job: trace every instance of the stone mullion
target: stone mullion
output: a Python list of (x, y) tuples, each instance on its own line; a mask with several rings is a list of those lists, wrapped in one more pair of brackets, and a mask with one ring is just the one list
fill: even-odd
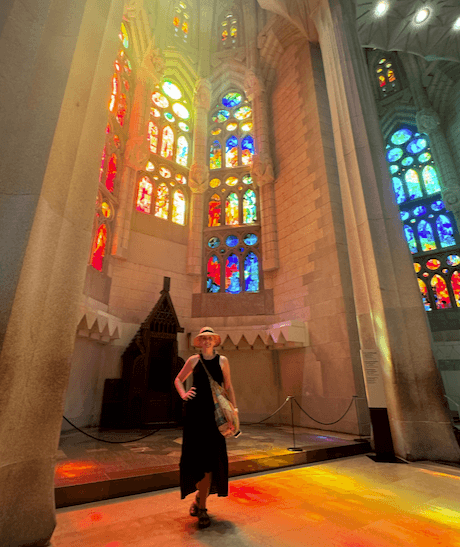
[(279, 268), (279, 259), (276, 216), (274, 178), (269, 142), (268, 105), (266, 92), (258, 72), (254, 69), (247, 72), (245, 84), (247, 97), (252, 101), (254, 130), (253, 132), (256, 150), (251, 171), (254, 182), (260, 189), (259, 198), (257, 205), (259, 209), (263, 250), (262, 267), (263, 271), (271, 271)]
[(446, 138), (441, 126), (440, 116), (430, 103), (426, 90), (422, 85), (420, 71), (418, 65), (414, 56), (406, 53), (400, 53), (399, 55), (409, 78), (411, 88), (418, 110), (416, 117), (417, 126), (419, 131), (425, 133), (429, 136), (433, 156), (440, 175), (441, 195), (446, 206), (453, 214), (457, 225), (457, 229), (460, 229), (460, 186), (458, 182), (458, 177), (452, 155)]
[(194, 100), (195, 111), (194, 134), (193, 163), (190, 170), (189, 185), (191, 191), (189, 232), (186, 270), (188, 275), (200, 276), (202, 272), (203, 252), (204, 206), (204, 193), (207, 188), (209, 175), (207, 151), (208, 131), (208, 119), (210, 104), (210, 85), (207, 80), (202, 79), (197, 82)]
[[(407, 246), (402, 237), (398, 209), (393, 200), (388, 172), (383, 168), (384, 150), (375, 103), (361, 46), (356, 29), (356, 8), (353, 0), (322, 0), (312, 13), (322, 49), (324, 67), (331, 114), (349, 255), (355, 308), (361, 349), (379, 352), (382, 368), (382, 375), (393, 442), (396, 454), (408, 459), (438, 459), (457, 461), (460, 454), (451, 426), (440, 376), (433, 357), (428, 327), (413, 269), (413, 262), (407, 251)], [(417, 385), (417, 396), (407, 405), (407, 393), (412, 393)]]

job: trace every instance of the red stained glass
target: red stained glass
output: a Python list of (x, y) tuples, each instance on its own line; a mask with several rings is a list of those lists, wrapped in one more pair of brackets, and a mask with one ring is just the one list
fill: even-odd
[(117, 170), (117, 157), (115, 153), (111, 155), (111, 156), (108, 163), (106, 179), (105, 184), (107, 189), (111, 192), (113, 192), (114, 188), (114, 180), (116, 176)]
[(383, 75), (379, 75), (379, 77), (380, 87), (384, 87), (386, 84), (386, 80), (384, 76)]
[(454, 271), (451, 278), (451, 283), (457, 307), (460, 307), (460, 274), (458, 271)]
[(91, 264), (96, 270), (102, 271), (104, 255), (105, 255), (105, 250), (107, 239), (107, 228), (105, 224), (99, 226), (94, 243), (92, 253)]
[(126, 96), (125, 94), (121, 94), (118, 104), (117, 112), (116, 117), (121, 126), (123, 126), (126, 113), (127, 109), (127, 103)]
[(179, 27), (180, 26), (180, 22), (179, 17), (175, 16), (173, 20), (173, 24), (175, 27)]
[(440, 275), (436, 274), (433, 277), (431, 281), (431, 286), (432, 286), (437, 309), (442, 309), (451, 308), (452, 306), (446, 283)]
[(209, 227), (216, 226), (220, 226), (221, 210), (221, 200), (218, 194), (214, 194), (211, 199), (209, 203), (208, 225)]
[(105, 163), (106, 153), (106, 147), (104, 147), (101, 159), (100, 171), (99, 182), (101, 182), (103, 176)]
[(390, 82), (394, 82), (396, 79), (393, 69), (389, 69), (387, 73), (389, 81)]
[(431, 305), (429, 301), (427, 288), (425, 284), (422, 280), (418, 279), (418, 282), (419, 286), (422, 296), (422, 300), (426, 311), (431, 311)]
[(221, 277), (220, 267), (220, 263), (217, 257), (214, 255), (208, 260), (207, 271), (207, 292), (215, 293), (220, 291)]
[(185, 20), (182, 25), (182, 31), (186, 34), (188, 34), (188, 24)]
[(136, 209), (141, 212), (149, 214), (151, 211), (152, 196), (153, 190), (153, 185), (149, 178), (144, 176), (139, 183), (137, 201), (136, 205)]

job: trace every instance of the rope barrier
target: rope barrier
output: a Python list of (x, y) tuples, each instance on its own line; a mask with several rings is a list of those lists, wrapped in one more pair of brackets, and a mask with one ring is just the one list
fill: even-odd
[(293, 396), (288, 396), (281, 406), (274, 412), (269, 416), (258, 422), (242, 422), (241, 425), (257, 425), (262, 423), (267, 420), (273, 416), (283, 408), (286, 404), (292, 397)]
[(95, 437), (92, 435), (84, 431), (71, 422), (64, 416), (63, 415), (63, 419), (67, 421), (70, 425), (85, 435), (89, 437), (98, 441), (113, 444), (122, 444), (134, 442), (144, 439), (156, 433), (160, 430), (160, 428), (153, 431), (144, 436), (140, 437), (136, 439), (125, 441), (127, 440), (121, 441), (114, 441), (106, 440)]
[(302, 412), (308, 416), (311, 420), (322, 425), (333, 425), (337, 423), (341, 420), (343, 419), (350, 409), (352, 405), (353, 401), (356, 397), (355, 395), (354, 395), (347, 409), (343, 415), (337, 420), (333, 422), (322, 422), (315, 419), (308, 414), (300, 405), (294, 397), (294, 402), (295, 402)]

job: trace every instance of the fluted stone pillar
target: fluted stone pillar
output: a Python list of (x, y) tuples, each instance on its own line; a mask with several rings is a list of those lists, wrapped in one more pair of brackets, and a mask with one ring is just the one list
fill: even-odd
[(258, 70), (254, 68), (246, 72), (245, 83), (245, 91), (248, 98), (252, 103), (254, 126), (254, 135), (256, 150), (252, 165), (251, 172), (254, 182), (259, 188), (261, 226), (263, 249), (262, 267), (264, 271), (276, 270), (279, 266), (279, 258), (275, 200), (274, 176), (273, 165), (270, 153), (268, 117), (268, 106), (265, 87)]
[(404, 53), (398, 53), (401, 59), (407, 74), (410, 85), (418, 110), (416, 117), (417, 126), (419, 131), (425, 133), (429, 136), (433, 156), (440, 174), (440, 182), (442, 198), (448, 210), (452, 212), (454, 216), (458, 227), (460, 227), (460, 187), (459, 178), (450, 149), (449, 145), (442, 128), (440, 116), (432, 106), (428, 98), (426, 90), (422, 84), (420, 70), (415, 58), (412, 54)]
[[(37, 152), (29, 142), (20, 140), (21, 125), (11, 126), (11, 135), (23, 157), (32, 156), (40, 163), (43, 152), (47, 160), (43, 168), (22, 181), (22, 192), (36, 192), (37, 204), (20, 271), (0, 358), (0, 544), (5, 547), (47, 546), (55, 527), (54, 474), (66, 390), (78, 319), (78, 306), (83, 288), (90, 246), (95, 201), (97, 196), (100, 152), (103, 148), (113, 62), (119, 46), (118, 34), (123, 12), (123, 0), (90, 0), (79, 2), (62, 0), (39, 4), (45, 14), (42, 32), (29, 33), (27, 23), (38, 19), (32, 16), (37, 2), (13, 1), (10, 16), (3, 28), (1, 40), (16, 44), (16, 54), (23, 59), (15, 66), (19, 79), (31, 56), (34, 69), (26, 75), (34, 83), (24, 104), (32, 123), (53, 124), (50, 150)], [(50, 92), (53, 98), (53, 118), (47, 119), (46, 107)], [(6, 156), (5, 167), (15, 158)], [(62, 87), (58, 97), (54, 92)], [(16, 179), (10, 178), (12, 188)], [(54, 115), (56, 105), (59, 117)]]
[(202, 270), (203, 226), (204, 218), (204, 211), (203, 194), (207, 188), (209, 175), (207, 149), (207, 139), (208, 115), (210, 107), (211, 93), (210, 82), (206, 79), (200, 79), (196, 84), (194, 100), (195, 114), (193, 160), (189, 176), (189, 185), (191, 192), (188, 247), (187, 252), (187, 275), (201, 276)]
[(460, 461), (460, 449), (455, 439), (440, 376), (433, 357), (426, 315), (422, 305), (410, 255), (403, 237), (398, 209), (394, 201), (384, 154), (383, 142), (363, 52), (357, 34), (355, 4), (352, 0), (310, 0), (309, 9), (318, 31), (331, 110), (335, 144), (352, 274), (353, 289), (362, 351), (377, 349), (380, 358), (393, 442), (396, 454), (409, 460), (430, 459), (435, 460)]

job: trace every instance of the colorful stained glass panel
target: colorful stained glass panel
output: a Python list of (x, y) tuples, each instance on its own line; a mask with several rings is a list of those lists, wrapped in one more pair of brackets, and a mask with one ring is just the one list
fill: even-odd
[(226, 225), (239, 225), (239, 208), (238, 197), (236, 193), (232, 193), (227, 196), (225, 208), (226, 221)]
[(158, 149), (158, 128), (156, 124), (154, 122), (150, 121), (148, 126), (149, 144), (149, 148), (152, 153), (156, 154)]
[(228, 177), (225, 182), (228, 186), (234, 186), (238, 183), (238, 179), (239, 178), (231, 176), (233, 177)]
[(155, 105), (159, 107), (160, 108), (165, 108), (169, 107), (169, 103), (168, 99), (158, 92), (154, 92), (151, 97), (151, 99)]
[(403, 150), (400, 148), (393, 148), (387, 152), (387, 160), (390, 162), (394, 162), (399, 160), (403, 155)]
[(257, 243), (258, 239), (257, 235), (250, 233), (252, 234), (247, 234), (244, 238), (244, 242), (248, 245), (253, 245)]
[(185, 167), (187, 166), (188, 158), (188, 154), (189, 146), (187, 140), (184, 136), (179, 136), (177, 143), (176, 162), (181, 165)]
[(399, 204), (404, 202), (405, 200), (406, 202), (406, 197), (402, 182), (399, 177), (393, 177), (392, 179), (393, 187), (397, 203)]
[(458, 255), (452, 254), (454, 255), (449, 255), (446, 260), (446, 263), (450, 266), (456, 266), (460, 264), (460, 256)]
[(452, 273), (451, 280), (451, 284), (455, 299), (455, 300), (457, 307), (460, 307), (460, 274), (457, 270)]
[(248, 135), (243, 138), (241, 143), (242, 151), (242, 161), (243, 165), (248, 165), (252, 164), (252, 157), (255, 153), (254, 144), (254, 140), (252, 136)]
[(234, 114), (235, 118), (240, 121), (249, 118), (252, 114), (252, 110), (250, 106), (246, 105), (244, 105), (237, 109)]
[(163, 91), (171, 98), (174, 100), (178, 100), (182, 98), (182, 93), (180, 89), (174, 84), (170, 81), (166, 79), (162, 85), (162, 87)]
[(230, 132), (235, 130), (238, 126), (238, 124), (233, 122), (228, 124), (227, 123), (226, 130)]
[(174, 136), (174, 132), (170, 126), (166, 126), (162, 132), (161, 155), (162, 156), (167, 159), (172, 159), (173, 157)]
[(431, 285), (432, 287), (437, 309), (444, 309), (451, 308), (452, 306), (446, 283), (444, 279), (438, 274), (435, 274), (431, 280)]
[(431, 208), (432, 210), (437, 212), (442, 210), (445, 207), (443, 201), (441, 200), (437, 200), (431, 204)]
[(248, 122), (241, 125), (241, 129), (243, 132), (247, 132), (251, 131), (253, 127), (253, 123), (252, 122)]
[(429, 259), (426, 263), (426, 267), (431, 270), (435, 270), (439, 268), (441, 266), (441, 262), (437, 259), (432, 258), (434, 259)]
[(114, 182), (117, 172), (117, 157), (115, 153), (113, 153), (110, 158), (108, 162), (105, 185), (107, 189), (111, 192), (115, 191), (114, 190)]
[(226, 238), (225, 242), (228, 247), (233, 247), (237, 246), (239, 241), (238, 239), (239, 238), (234, 235), (231, 235)]
[(251, 224), (256, 222), (257, 218), (256, 195), (253, 190), (249, 189), (245, 193), (243, 197), (243, 224)]
[(160, 167), (159, 173), (161, 177), (166, 178), (170, 178), (171, 176), (171, 171), (168, 169), (164, 167)]
[(420, 154), (418, 157), (419, 162), (424, 163), (425, 163), (431, 159), (431, 154), (428, 152), (427, 152)]
[(238, 167), (238, 141), (235, 136), (231, 136), (226, 142), (226, 167)]
[(246, 257), (244, 263), (244, 268), (245, 288), (246, 292), (259, 292), (259, 270), (258, 257), (251, 251)]
[(417, 249), (417, 245), (414, 234), (412, 228), (406, 225), (404, 225), (404, 231), (407, 242), (410, 250), (412, 254), (418, 253)]
[(184, 119), (186, 120), (190, 118), (190, 114), (187, 108), (181, 104), (179, 103), (174, 103), (172, 106), (173, 111), (179, 118)]
[(430, 195), (436, 193), (441, 192), (441, 190), (438, 178), (436, 171), (432, 166), (428, 165), (429, 166), (425, 166), (422, 172), (422, 176), (425, 186), (426, 192)]
[(219, 141), (215, 140), (211, 145), (210, 150), (210, 168), (213, 169), (218, 169), (222, 167), (222, 150)]
[(402, 165), (406, 167), (411, 165), (415, 162), (414, 161), (413, 157), (409, 157), (411, 156), (404, 158), (401, 163), (402, 163)]
[(437, 231), (440, 239), (441, 247), (446, 247), (451, 246), (456, 244), (454, 236), (454, 230), (451, 222), (446, 215), (441, 215), (437, 218), (436, 223)]
[(418, 282), (419, 286), (422, 296), (424, 307), (426, 311), (431, 311), (431, 305), (429, 301), (427, 288), (425, 284), (422, 280), (418, 279)]
[(399, 130), (394, 133), (391, 138), (391, 142), (396, 145), (400, 145), (405, 143), (410, 139), (412, 135), (412, 131), (408, 129), (404, 128), (404, 129)]
[(178, 125), (181, 130), (185, 132), (189, 132), (190, 130), (189, 126), (183, 122), (179, 122)]
[(232, 108), (236, 106), (241, 103), (242, 99), (242, 95), (240, 93), (232, 92), (234, 93), (229, 93), (224, 96), (222, 100), (222, 103), (224, 107), (228, 108)]
[(409, 194), (409, 199), (416, 199), (424, 196), (423, 195), (418, 174), (414, 169), (409, 169), (406, 173), (405, 177), (405, 181), (406, 181)]
[(155, 216), (159, 218), (166, 219), (168, 218), (169, 204), (169, 190), (165, 183), (161, 183), (158, 188), (155, 204)]
[(216, 293), (220, 291), (221, 276), (220, 269), (220, 263), (218, 257), (214, 255), (209, 258), (207, 266), (207, 293)]
[(107, 239), (107, 228), (105, 224), (101, 224), (98, 229), (93, 245), (91, 260), (91, 265), (99, 271), (102, 271), (104, 257)]
[(138, 194), (136, 204), (136, 210), (145, 213), (149, 214), (151, 212), (151, 208), (153, 189), (153, 185), (149, 178), (145, 176), (140, 180), (138, 190)]
[(185, 214), (186, 204), (184, 194), (180, 189), (174, 192), (173, 200), (172, 217), (173, 222), (181, 225), (185, 225)]
[(218, 123), (222, 123), (226, 121), (229, 118), (230, 114), (227, 110), (218, 110), (212, 117), (212, 121)]
[(221, 212), (221, 200), (219, 194), (214, 194), (211, 198), (209, 203), (208, 214), (208, 227), (216, 226), (220, 226)]
[(408, 219), (410, 217), (409, 212), (405, 211), (401, 211), (400, 213), (400, 217), (403, 221)]
[(236, 294), (241, 292), (240, 285), (240, 277), (238, 257), (234, 253), (228, 256), (225, 267), (225, 293)]
[(425, 206), (418, 206), (413, 210), (413, 214), (416, 216), (421, 216), (427, 213)]
[(242, 177), (242, 182), (247, 185), (249, 185), (253, 183), (252, 176), (249, 174), (247, 174)]
[(220, 186), (220, 180), (216, 178), (214, 179), (212, 179), (209, 184), (211, 188), (218, 188), (216, 187)]
[(418, 233), (422, 249), (423, 252), (434, 250), (436, 249), (436, 244), (434, 238), (433, 231), (431, 225), (427, 221), (423, 220), (418, 223)]
[(215, 248), (219, 246), (220, 245), (220, 241), (219, 238), (215, 237), (211, 237), (208, 241), (208, 246), (211, 248)]
[(418, 138), (413, 140), (408, 144), (406, 148), (409, 153), (413, 154), (417, 154), (419, 153), (426, 148), (428, 144), (426, 140), (423, 138)]

